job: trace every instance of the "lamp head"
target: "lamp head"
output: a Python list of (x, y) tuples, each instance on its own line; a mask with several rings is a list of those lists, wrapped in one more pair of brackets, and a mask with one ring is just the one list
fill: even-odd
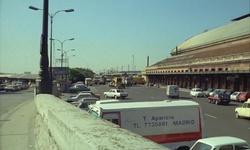
[(66, 9), (68, 10), (63, 10), (66, 12), (74, 12), (74, 9)]

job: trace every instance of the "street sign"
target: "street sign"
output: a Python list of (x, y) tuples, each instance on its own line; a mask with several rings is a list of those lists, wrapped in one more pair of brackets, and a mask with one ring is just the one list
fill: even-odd
[(56, 75), (68, 75), (69, 73), (68, 67), (53, 67), (53, 74)]

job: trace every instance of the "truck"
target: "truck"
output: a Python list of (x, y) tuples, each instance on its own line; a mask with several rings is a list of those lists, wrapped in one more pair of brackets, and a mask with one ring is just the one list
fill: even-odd
[(184, 100), (170, 101), (172, 100), (161, 100), (159, 101), (145, 101), (115, 102), (109, 101), (109, 103), (100, 103), (96, 102), (96, 104), (89, 105), (89, 109), (88, 112), (93, 115), (109, 121), (118, 125), (122, 128), (130, 131), (140, 135), (159, 144), (161, 144), (171, 149), (176, 149), (180, 147), (190, 147), (199, 139), (204, 138), (204, 121), (203, 114), (200, 107), (198, 103), (192, 101)]
[(114, 87), (118, 89), (125, 88), (125, 83), (122, 82), (122, 77), (113, 77), (112, 81), (109, 83), (109, 87)]
[(91, 78), (85, 78), (85, 85), (88, 86), (92, 86), (93, 84), (93, 79)]
[(166, 94), (168, 98), (179, 98), (179, 86), (177, 85), (167, 85), (166, 90)]
[(139, 84), (140, 84), (144, 85), (145, 83), (145, 79), (143, 77), (139, 76), (133, 76), (132, 79), (134, 85)]
[(125, 77), (124, 83), (125, 81), (126, 86), (132, 86), (133, 84), (133, 82), (132, 77)]

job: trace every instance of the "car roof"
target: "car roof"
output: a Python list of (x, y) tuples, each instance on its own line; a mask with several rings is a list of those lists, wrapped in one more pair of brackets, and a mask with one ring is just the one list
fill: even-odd
[(79, 93), (79, 95), (93, 95), (90, 93)]
[(202, 142), (209, 145), (213, 145), (216, 146), (229, 144), (238, 143), (248, 143), (244, 140), (239, 138), (228, 136), (220, 136), (218, 137), (214, 137), (206, 138), (198, 140), (199, 142), (203, 141)]

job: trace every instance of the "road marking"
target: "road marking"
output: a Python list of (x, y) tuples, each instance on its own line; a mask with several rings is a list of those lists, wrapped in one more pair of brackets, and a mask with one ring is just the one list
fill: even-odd
[(217, 119), (217, 117), (207, 114), (204, 114), (207, 116), (212, 118)]

